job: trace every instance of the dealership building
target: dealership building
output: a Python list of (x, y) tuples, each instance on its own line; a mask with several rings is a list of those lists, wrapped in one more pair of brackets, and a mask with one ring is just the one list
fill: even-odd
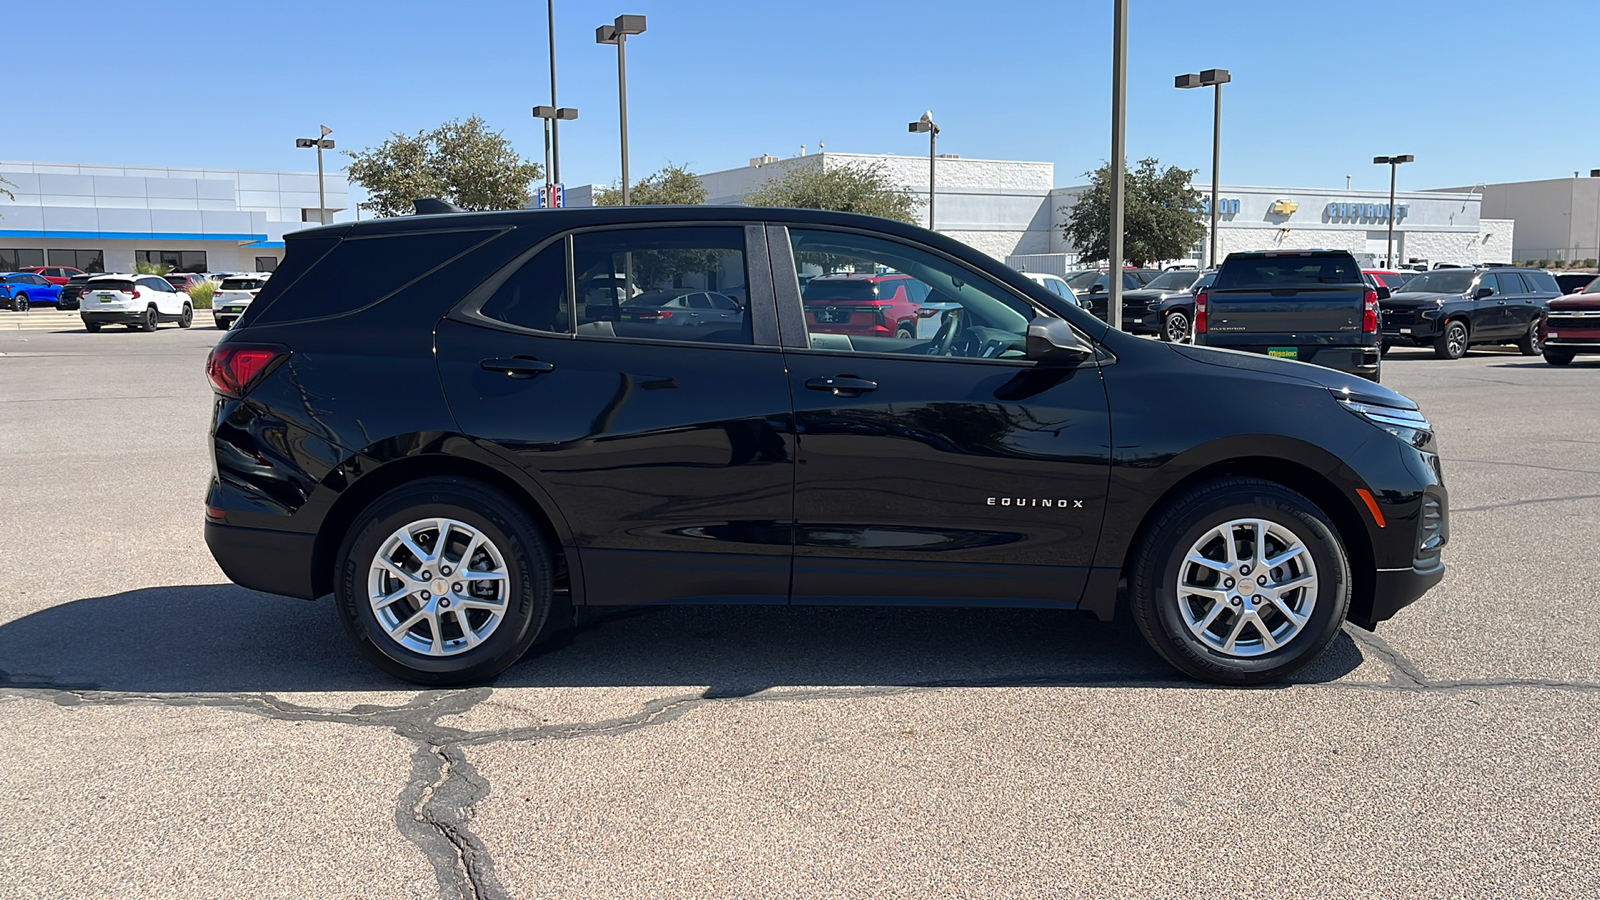
[(326, 210), (319, 209), (318, 176), (312, 173), (0, 162), (0, 174), (14, 198), (0, 194), (0, 272), (28, 266), (65, 265), (89, 271), (132, 271), (137, 261), (169, 266), (181, 271), (271, 271), (282, 257), (284, 233), (310, 227), (348, 207), (349, 184), (341, 173), (325, 175)]
[(1484, 214), (1492, 217), (1515, 220), (1516, 236), (1512, 251), (1513, 259), (1532, 265), (1582, 266), (1591, 267), (1600, 259), (1600, 170), (1593, 170), (1587, 178), (1576, 172), (1571, 177), (1518, 182), (1474, 185), (1470, 188), (1446, 189), (1458, 192), (1464, 190), (1482, 193)]
[[(1227, 185), (1218, 192), (1218, 254), (1247, 250), (1327, 248), (1349, 250), (1368, 266), (1384, 265), (1390, 222), (1393, 218), (1396, 262), (1407, 265), (1469, 264), (1512, 261), (1514, 223), (1506, 218), (1483, 218), (1481, 191), (1397, 193), (1392, 212), (1387, 191)], [(1024, 270), (1059, 273), (1085, 262), (1063, 236), (1062, 228), (1086, 186), (1056, 187), (1052, 162), (967, 159), (941, 155), (936, 163), (935, 229)], [(831, 151), (782, 159), (766, 156), (751, 159), (749, 166), (700, 175), (711, 204), (737, 204), (771, 178), (802, 167), (878, 166), (894, 182), (922, 199), (924, 222), (928, 192), (928, 157), (837, 153)], [(570, 203), (585, 205), (591, 192), (587, 188), (569, 192)], [(1165, 261), (1203, 263), (1204, 240), (1183, 260)], [(1195, 186), (1209, 199), (1209, 184)]]

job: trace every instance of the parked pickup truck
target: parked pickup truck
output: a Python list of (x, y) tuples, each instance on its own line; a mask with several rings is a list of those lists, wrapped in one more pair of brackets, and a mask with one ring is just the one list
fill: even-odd
[(1308, 250), (1232, 253), (1224, 260), (1213, 283), (1195, 297), (1195, 343), (1317, 364), (1379, 381), (1381, 362), (1378, 302), (1389, 294), (1386, 288), (1372, 288), (1364, 281), (1361, 270), (1349, 251)]

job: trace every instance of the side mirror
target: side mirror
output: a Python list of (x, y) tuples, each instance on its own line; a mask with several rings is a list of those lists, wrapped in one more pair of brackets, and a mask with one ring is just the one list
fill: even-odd
[(1385, 286), (1379, 285), (1375, 290), (1377, 298), (1380, 301), (1390, 299), (1392, 295), (1391, 289)]
[(1474, 299), (1483, 299), (1492, 296), (1494, 292), (1491, 288), (1484, 286), (1477, 289), (1474, 294)]
[(1097, 283), (1090, 285), (1088, 292), (1089, 294), (1103, 293), (1107, 291), (1107, 285)]
[(1026, 338), (1026, 354), (1028, 358), (1037, 362), (1055, 365), (1077, 365), (1094, 356), (1094, 348), (1078, 335), (1065, 320), (1047, 317), (1038, 317), (1029, 322)]

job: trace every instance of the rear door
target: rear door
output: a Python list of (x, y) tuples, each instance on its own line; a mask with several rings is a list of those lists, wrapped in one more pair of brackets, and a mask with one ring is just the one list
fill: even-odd
[[(439, 325), (436, 338), (440, 372), (451, 409), (465, 434), (543, 487), (573, 534), (589, 604), (633, 604), (663, 601), (787, 602), (790, 576), (794, 436), (789, 386), (777, 337), (763, 228), (738, 225), (666, 225), (582, 231), (537, 245), (479, 287)], [(693, 327), (674, 327), (671, 319), (623, 317), (620, 300), (658, 290), (720, 290), (748, 298), (751, 314)]]
[(1505, 309), (1505, 299), (1497, 273), (1482, 272), (1474, 289), (1469, 321), (1473, 340), (1497, 340), (1506, 336), (1510, 331), (1508, 314)]
[(1533, 296), (1534, 289), (1527, 278), (1520, 273), (1503, 271), (1496, 274), (1504, 292), (1503, 321), (1507, 337), (1517, 338), (1527, 333), (1534, 319), (1535, 302)]
[[(780, 319), (793, 327), (784, 335), (798, 440), (795, 494), (794, 603), (1029, 603), (1074, 605), (1080, 598), (1098, 540), (1107, 490), (1110, 434), (1105, 389), (1097, 366), (1040, 368), (1024, 356), (1026, 325), (1035, 312), (1025, 300), (971, 267), (912, 244), (860, 232), (799, 226), (771, 229), (769, 237)], [(839, 270), (872, 271), (884, 267), (906, 273), (931, 288), (926, 303), (943, 311), (935, 334), (913, 337), (864, 335), (802, 317), (796, 272), (817, 275)]]

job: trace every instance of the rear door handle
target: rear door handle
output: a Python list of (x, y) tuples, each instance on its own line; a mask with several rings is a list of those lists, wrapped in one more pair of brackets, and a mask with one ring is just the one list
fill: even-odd
[(874, 391), (879, 387), (877, 382), (846, 375), (840, 376), (811, 378), (804, 383), (807, 389), (830, 392), (836, 396), (853, 395)]
[(529, 378), (542, 374), (552, 372), (555, 368), (553, 363), (526, 357), (516, 357), (512, 358), (491, 358), (482, 360), (480, 364), (481, 368), (488, 371), (503, 373), (515, 378)]

